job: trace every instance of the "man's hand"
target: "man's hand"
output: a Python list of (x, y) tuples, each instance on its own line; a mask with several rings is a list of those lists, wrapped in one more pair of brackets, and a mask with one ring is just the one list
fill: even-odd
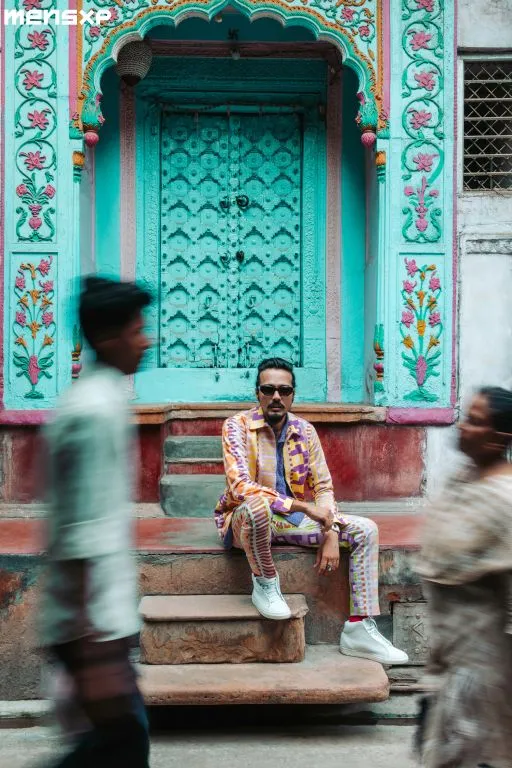
[(340, 558), (338, 535), (335, 531), (328, 531), (325, 535), (322, 543), (318, 549), (316, 561), (314, 566), (318, 571), (319, 575), (329, 574), (337, 570), (339, 566)]
[(311, 519), (319, 523), (321, 526), (324, 532), (330, 530), (335, 521), (334, 511), (326, 507), (321, 507), (311, 502), (309, 502), (294, 500), (291, 507), (291, 512), (302, 512)]

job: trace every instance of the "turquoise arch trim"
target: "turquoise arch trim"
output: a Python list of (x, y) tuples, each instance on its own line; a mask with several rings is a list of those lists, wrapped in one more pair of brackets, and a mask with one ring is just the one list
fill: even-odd
[[(178, 25), (183, 20), (194, 17), (210, 21), (227, 7), (235, 8), (253, 21), (265, 18), (275, 19), (285, 26), (304, 26), (313, 33), (317, 40), (330, 42), (340, 50), (345, 65), (354, 71), (358, 79), (361, 106), (359, 112), (359, 121), (364, 128), (376, 130), (378, 113), (377, 106), (377, 79), (375, 63), (378, 59), (377, 34), (369, 35), (365, 41), (359, 32), (344, 24), (341, 15), (343, 8), (335, 5), (327, 9), (316, 0), (304, 4), (298, 0), (285, 3), (281, 0), (262, 2), (258, 0), (184, 0), (175, 7), (162, 6), (147, 0), (132, 8), (123, 5), (124, 19), (119, 21), (105, 36), (103, 40), (87, 41), (88, 47), (84, 45), (84, 69), (81, 96), (84, 105), (81, 116), (84, 129), (99, 131), (102, 121), (100, 104), (101, 94), (101, 77), (105, 70), (114, 64), (122, 47), (129, 42), (140, 40), (154, 27), (164, 24)], [(374, 29), (377, 10), (377, 0), (363, 0), (368, 19), (372, 19)]]

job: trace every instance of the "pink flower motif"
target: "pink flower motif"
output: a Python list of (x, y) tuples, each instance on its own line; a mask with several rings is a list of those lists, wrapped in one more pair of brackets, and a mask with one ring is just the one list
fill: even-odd
[(411, 46), (413, 51), (417, 51), (428, 48), (428, 42), (432, 39), (432, 35), (426, 33), (422, 31), (417, 32), (411, 31), (412, 36), (411, 41)]
[(92, 39), (96, 39), (100, 36), (101, 32), (100, 28), (97, 26), (93, 26), (89, 28), (89, 35)]
[(33, 355), (29, 359), (28, 370), (29, 378), (31, 382), (34, 386), (38, 383), (39, 377), (40, 369), (37, 356)]
[(25, 277), (22, 275), (18, 275), (16, 278), (15, 283), (15, 287), (20, 290), (24, 290), (26, 285)]
[(38, 230), (42, 225), (42, 221), (40, 217), (36, 216), (32, 216), (29, 220), (28, 223), (31, 229), (36, 230)]
[(72, 366), (72, 374), (77, 377), (80, 373), (82, 369), (82, 365), (79, 363), (73, 363)]
[(441, 288), (441, 284), (440, 279), (436, 276), (432, 276), (429, 283), (429, 287), (431, 291), (436, 291), (440, 289)]
[(19, 311), (17, 312), (16, 313), (16, 323), (21, 326), (26, 326), (26, 316), (25, 312)]
[(45, 114), (50, 110), (46, 109), (42, 111), (35, 111), (28, 114), (28, 117), (31, 122), (31, 128), (38, 128), (44, 131), (47, 128), (49, 121)]
[(32, 10), (35, 9), (40, 9), (41, 7), (41, 0), (24, 0), (23, 4), (26, 11)]
[(419, 86), (430, 92), (434, 90), (435, 84), (435, 78), (434, 80), (435, 71), (431, 72), (422, 71), (414, 75), (414, 77), (417, 82)]
[(42, 288), (44, 293), (47, 294), (53, 291), (53, 287), (54, 285), (53, 281), (44, 281), (46, 282), (42, 283)]
[(37, 268), (37, 269), (41, 275), (45, 276), (49, 273), (51, 266), (51, 262), (48, 260), (42, 259), (39, 264)]
[(28, 194), (29, 190), (25, 184), (21, 184), (16, 187), (16, 193), (19, 197), (23, 197), (24, 195)]
[(25, 73), (25, 77), (23, 83), (24, 88), (28, 91), (34, 88), (39, 88), (44, 76), (43, 73), (36, 70), (31, 71), (29, 70), (22, 70), (23, 73)]
[(52, 185), (48, 184), (43, 192), (44, 195), (51, 199), (55, 196), (56, 189), (55, 191), (55, 189)]
[(352, 21), (354, 16), (354, 10), (351, 8), (344, 8), (342, 12), (342, 17), (347, 21)]
[(363, 25), (359, 27), (359, 35), (362, 37), (369, 37), (370, 35), (370, 29), (368, 25)]
[(428, 125), (432, 117), (431, 113), (424, 110), (418, 110), (412, 109), (408, 111), (412, 114), (411, 121), (411, 125), (414, 130), (418, 130), (423, 127)]
[(412, 294), (416, 286), (416, 282), (412, 283), (411, 281), (407, 280), (403, 282), (403, 288), (409, 295)]
[(432, 13), (434, 9), (434, 0), (415, 0), (417, 5), (418, 10), (422, 9), (428, 11), (426, 12)]
[(38, 204), (32, 204), (28, 206), (32, 214), (35, 215), (39, 214), (42, 208), (42, 206)]
[(439, 191), (435, 189), (434, 189), (429, 192), (429, 196), (435, 198), (439, 197)]
[(402, 323), (408, 328), (410, 328), (412, 324), (413, 324), (415, 319), (414, 314), (410, 311), (404, 311), (402, 314)]
[(416, 262), (415, 259), (408, 260), (406, 257), (405, 261), (406, 269), (409, 276), (412, 277), (419, 271), (419, 267), (418, 267)]
[(432, 169), (433, 160), (437, 157), (437, 154), (418, 153), (413, 159), (413, 161), (417, 167), (416, 171), (423, 171), (430, 172)]
[(441, 323), (441, 317), (439, 312), (432, 312), (429, 319), (429, 324), (431, 327), (435, 327)]
[(37, 31), (32, 33), (27, 36), (32, 48), (37, 48), (42, 51), (45, 51), (49, 44), (47, 37), (48, 32), (46, 31), (41, 32)]
[(53, 313), (51, 312), (44, 312), (42, 315), (42, 321), (46, 328), (48, 328), (53, 322)]
[(39, 150), (35, 152), (20, 153), (21, 156), (26, 158), (24, 163), (29, 171), (36, 170), (42, 170), (44, 166), (46, 160), (46, 156), (41, 155)]
[(411, 186), (406, 186), (404, 189), (404, 194), (409, 197), (413, 195), (414, 195), (414, 188)]
[(416, 378), (418, 386), (422, 387), (425, 382), (426, 378), (427, 370), (427, 364), (426, 360), (424, 356), (420, 355), (417, 360), (416, 365)]
[(117, 20), (118, 18), (118, 12), (117, 8), (113, 7), (112, 7), (108, 9), (110, 13), (110, 17), (108, 21), (104, 22), (102, 20), (102, 24), (110, 23)]
[(422, 217), (419, 217), (416, 221), (415, 223), (416, 227), (420, 232), (424, 232), (428, 227), (428, 223), (426, 219)]

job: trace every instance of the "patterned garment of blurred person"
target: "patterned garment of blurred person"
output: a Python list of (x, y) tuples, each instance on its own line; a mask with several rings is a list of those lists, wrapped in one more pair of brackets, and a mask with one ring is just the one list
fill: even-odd
[(512, 764), (512, 715), (510, 689), (512, 678), (512, 466), (507, 460), (512, 444), (512, 392), (498, 388), (484, 388), (473, 398), (467, 417), (460, 426), (460, 448), (468, 460), (467, 464), (448, 485), (442, 497), (427, 512), (421, 552), (417, 569), (424, 581), (430, 616), (431, 656), (424, 681), (427, 694), (422, 702), (420, 727), (417, 736), (417, 745), (422, 763), (427, 768), (509, 768)]

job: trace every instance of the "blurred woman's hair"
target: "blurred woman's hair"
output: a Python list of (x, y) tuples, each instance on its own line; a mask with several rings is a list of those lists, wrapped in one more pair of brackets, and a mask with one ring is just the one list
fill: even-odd
[(505, 454), (510, 462), (512, 459), (512, 391), (499, 387), (483, 387), (478, 392), (487, 399), (491, 415), (491, 419), (492, 425), (496, 432), (503, 438), (505, 446)]

